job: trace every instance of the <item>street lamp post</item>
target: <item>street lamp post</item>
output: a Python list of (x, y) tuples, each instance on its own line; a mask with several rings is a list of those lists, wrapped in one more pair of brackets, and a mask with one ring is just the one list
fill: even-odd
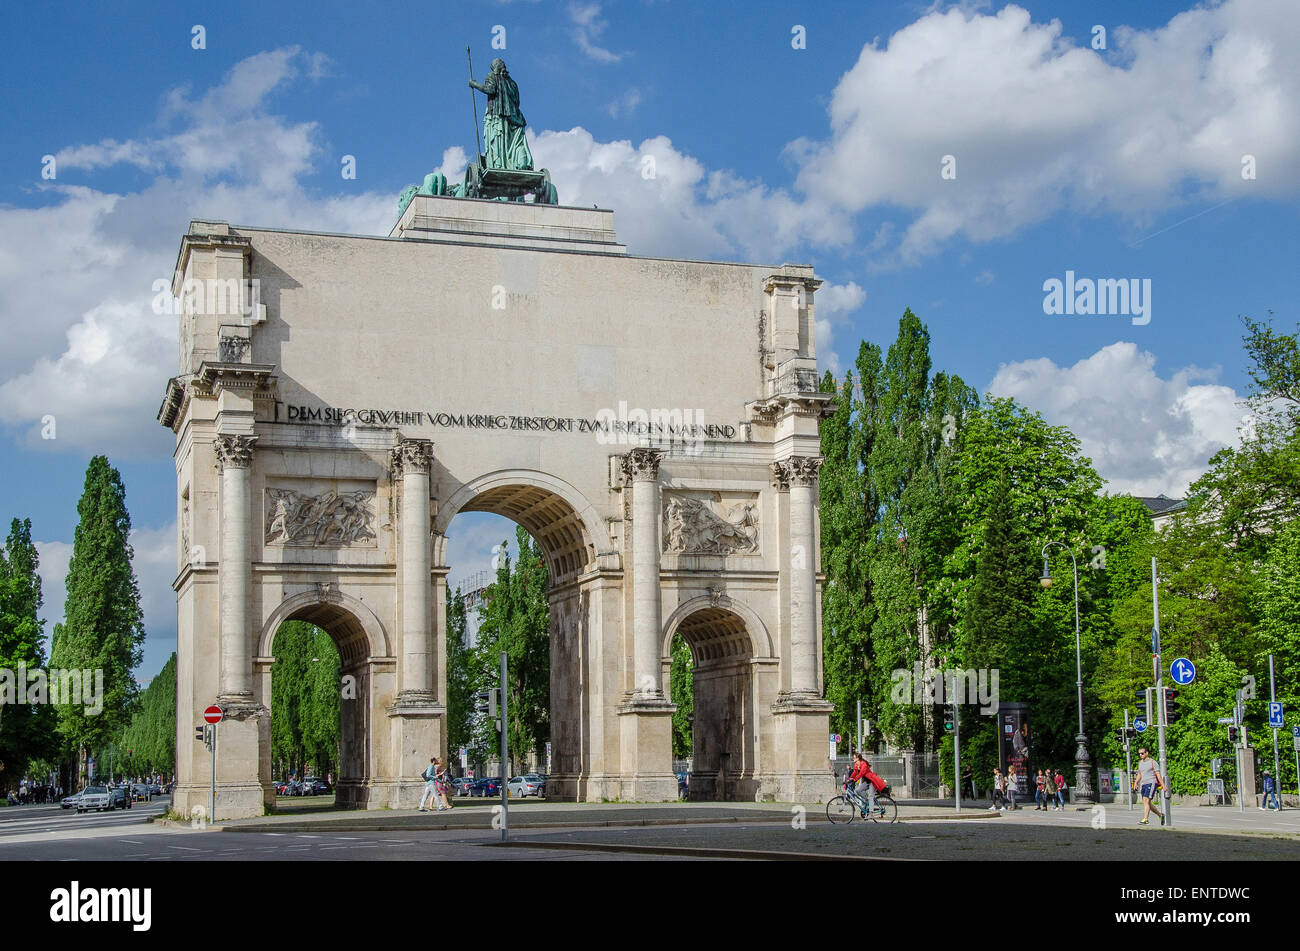
[(1042, 548), (1043, 572), (1040, 583), (1044, 589), (1051, 587), (1052, 581), (1047, 555), (1048, 548), (1055, 545), (1069, 553), (1072, 560), (1074, 575), (1074, 593), (1076, 640), (1076, 659), (1078, 718), (1078, 726), (1076, 758), (1076, 769), (1073, 800), (1076, 804), (1085, 805), (1094, 803), (1090, 759), (1086, 746), (1086, 736), (1084, 731), (1081, 662), (1080, 621), (1078, 595), (1078, 569), (1074, 552), (1060, 541), (1050, 541)]

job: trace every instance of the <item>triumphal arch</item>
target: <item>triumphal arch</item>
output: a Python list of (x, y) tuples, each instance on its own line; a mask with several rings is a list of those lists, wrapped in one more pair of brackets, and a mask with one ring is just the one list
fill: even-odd
[(497, 512), (527, 528), (545, 551), (550, 583), (552, 796), (580, 800), (677, 798), (671, 751), (670, 643), (680, 633), (693, 651), (695, 692), (693, 797), (813, 801), (828, 795), (828, 705), (822, 698), (817, 487), (820, 424), (831, 398), (817, 389), (811, 268), (648, 258), (630, 255), (615, 235), (613, 211), (563, 206), (550, 183), (481, 158), (465, 186), (430, 180), (402, 196), (400, 216), (388, 237), (295, 232), (195, 220), (181, 240), (172, 287), (180, 330), (180, 373), (170, 381), (158, 418), (176, 434), (178, 543), (178, 812), (208, 802), (209, 754), (193, 732), (208, 704), (222, 705), (216, 772), (216, 818), (259, 815), (274, 799), (271, 770), (271, 672), (277, 627), (286, 620), (309, 620), (333, 636), (351, 692), (342, 700), (338, 798), (359, 808), (414, 807), (430, 755), (445, 757), (447, 536), (459, 511)]

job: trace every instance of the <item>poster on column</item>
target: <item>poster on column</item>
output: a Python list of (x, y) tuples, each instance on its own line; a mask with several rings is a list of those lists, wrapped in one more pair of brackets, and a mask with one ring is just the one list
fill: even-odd
[(1002, 702), (999, 706), (999, 755), (1000, 765), (1005, 775), (1011, 766), (1015, 767), (1017, 782), (1017, 798), (1022, 801), (1032, 793), (1034, 786), (1030, 779), (1031, 773), (1031, 740), (1027, 704)]

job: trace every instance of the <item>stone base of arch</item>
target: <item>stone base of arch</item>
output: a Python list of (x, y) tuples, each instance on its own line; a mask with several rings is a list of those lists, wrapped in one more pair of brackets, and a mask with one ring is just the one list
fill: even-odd
[(633, 700), (621, 704), (618, 713), (621, 757), (618, 799), (629, 801), (654, 802), (675, 801), (678, 797), (677, 779), (672, 770), (672, 716), (677, 706), (662, 700)]
[(788, 695), (779, 696), (770, 709), (773, 720), (774, 743), (771, 758), (770, 790), (774, 800), (786, 802), (824, 802), (836, 795), (836, 782), (829, 758), (829, 716), (835, 707), (827, 701)]

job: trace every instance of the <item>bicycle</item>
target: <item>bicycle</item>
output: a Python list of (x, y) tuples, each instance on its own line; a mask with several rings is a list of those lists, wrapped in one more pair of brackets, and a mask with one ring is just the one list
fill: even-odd
[(842, 794), (835, 797), (828, 802), (826, 811), (828, 820), (833, 824), (848, 824), (858, 817), (876, 822), (893, 823), (897, 821), (897, 805), (888, 792), (889, 786), (875, 794), (875, 809), (869, 809), (866, 801), (846, 785)]

